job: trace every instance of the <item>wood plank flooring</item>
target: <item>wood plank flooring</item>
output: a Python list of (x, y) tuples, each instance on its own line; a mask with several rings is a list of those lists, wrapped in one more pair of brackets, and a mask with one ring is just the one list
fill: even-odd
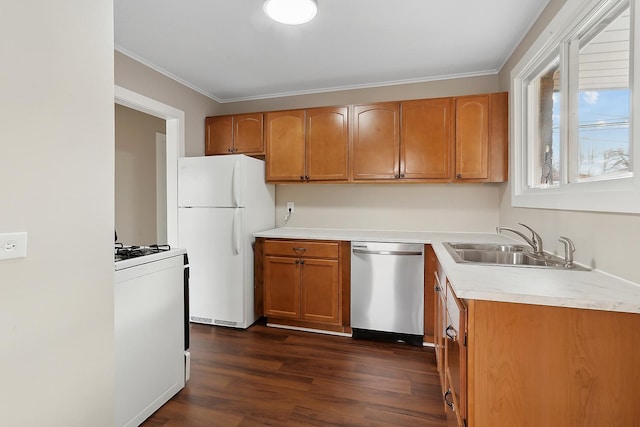
[(433, 349), (410, 346), (406, 344), (357, 340), (349, 338), (278, 329), (259, 324), (244, 330), (193, 324), (191, 328), (191, 378), (186, 387), (145, 422), (143, 427), (282, 426), (415, 426), (445, 427), (446, 421)]

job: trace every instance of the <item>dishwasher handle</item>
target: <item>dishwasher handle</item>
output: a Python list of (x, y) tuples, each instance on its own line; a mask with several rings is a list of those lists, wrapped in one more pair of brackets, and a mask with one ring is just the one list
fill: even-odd
[(370, 250), (365, 247), (361, 248), (362, 247), (355, 247), (351, 248), (353, 253), (363, 254), (384, 255), (423, 255), (422, 251), (403, 251), (381, 250)]

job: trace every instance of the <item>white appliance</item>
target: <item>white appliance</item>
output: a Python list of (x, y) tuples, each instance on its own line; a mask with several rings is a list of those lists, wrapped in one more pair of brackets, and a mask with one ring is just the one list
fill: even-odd
[(147, 253), (138, 251), (137, 257), (120, 260), (116, 256), (114, 283), (114, 325), (115, 369), (114, 419), (116, 427), (139, 425), (186, 385), (190, 368), (188, 306), (189, 271), (186, 251), (182, 249), (168, 249), (161, 252)]
[(178, 245), (188, 250), (190, 263), (190, 322), (241, 328), (247, 328), (256, 321), (254, 303), (254, 280), (253, 233), (275, 227), (275, 187), (265, 183), (265, 161), (242, 155), (225, 155), (223, 156), (189, 157), (179, 158), (178, 181)]

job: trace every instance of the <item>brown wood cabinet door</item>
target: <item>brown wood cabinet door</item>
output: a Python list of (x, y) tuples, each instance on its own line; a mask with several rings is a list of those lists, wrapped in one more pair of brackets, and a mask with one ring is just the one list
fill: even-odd
[(305, 110), (294, 110), (265, 113), (265, 122), (266, 162), (266, 181), (300, 181), (305, 179)]
[(234, 153), (251, 153), (258, 154), (264, 152), (263, 137), (263, 113), (252, 113), (233, 116)]
[(456, 98), (456, 135), (455, 139), (456, 159), (456, 180), (484, 180), (488, 179), (489, 164), (489, 119), (490, 95), (481, 95)]
[(453, 133), (452, 124), (452, 98), (443, 98), (402, 102), (401, 120), (400, 165), (400, 173), (402, 178), (425, 179), (449, 179), (451, 175), (452, 137)]
[(264, 315), (285, 318), (300, 319), (300, 262), (298, 258), (264, 256)]
[(334, 108), (327, 108), (307, 109), (306, 114), (306, 174), (310, 180), (348, 180), (348, 107), (336, 107)]
[(435, 272), (435, 285), (434, 318), (434, 344), (436, 357), (437, 367), (439, 373), (441, 386), (444, 388), (445, 383), (444, 372), (444, 366), (445, 362), (444, 357), (445, 344), (444, 337), (444, 330), (446, 327), (446, 309), (445, 300), (446, 290), (441, 282), (438, 272)]
[(338, 260), (314, 259), (304, 258), (301, 271), (302, 272), (301, 279), (301, 319), (306, 320), (327, 323), (337, 324), (340, 320), (339, 279), (339, 265)]
[(233, 147), (233, 123), (232, 116), (217, 116), (215, 117), (207, 117), (205, 123), (205, 154), (207, 155), (230, 154)]
[(354, 106), (352, 153), (352, 179), (359, 180), (396, 179), (400, 176), (399, 167), (399, 147), (400, 103), (382, 103), (378, 104)]
[(447, 325), (445, 329), (445, 373), (447, 376), (447, 387), (451, 392), (450, 398), (447, 402), (453, 401), (457, 420), (459, 425), (463, 426), (464, 422), (467, 418), (467, 345), (466, 341), (467, 327), (467, 311), (465, 306), (455, 295), (449, 282), (447, 282), (446, 308), (447, 312)]
[(490, 144), (489, 167), (490, 182), (506, 182), (508, 179), (508, 125), (509, 121), (508, 116), (508, 92), (491, 93), (490, 110)]

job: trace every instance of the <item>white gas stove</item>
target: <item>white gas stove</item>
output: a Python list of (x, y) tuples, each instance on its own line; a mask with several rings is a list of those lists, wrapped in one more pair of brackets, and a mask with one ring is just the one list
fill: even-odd
[(188, 294), (189, 272), (187, 253), (184, 249), (173, 249), (165, 245), (139, 246), (127, 246), (116, 244), (115, 255), (114, 305), (115, 349), (115, 426), (138, 426), (186, 385), (190, 371)]

